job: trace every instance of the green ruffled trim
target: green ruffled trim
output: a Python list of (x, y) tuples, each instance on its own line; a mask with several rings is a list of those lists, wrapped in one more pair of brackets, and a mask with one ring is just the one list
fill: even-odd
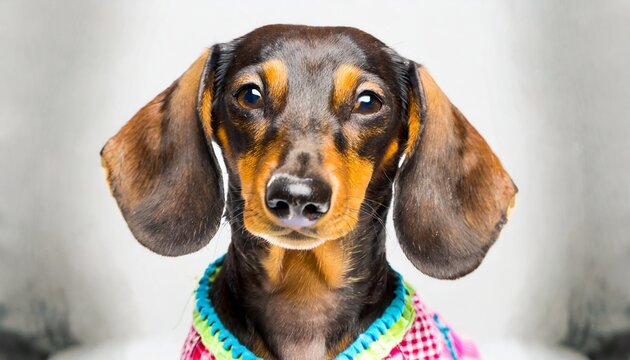
[(357, 354), (355, 359), (359, 360), (368, 359), (381, 359), (389, 355), (394, 348), (400, 344), (405, 335), (412, 326), (415, 320), (416, 314), (412, 298), (414, 291), (409, 285), (405, 283), (405, 287), (407, 291), (407, 295), (405, 297), (405, 303), (402, 315), (393, 325), (365, 350)]
[(193, 311), (193, 326), (196, 332), (200, 335), (201, 341), (208, 351), (213, 354), (214, 357), (219, 360), (228, 360), (241, 359), (242, 357), (235, 358), (231, 350), (227, 350), (223, 349), (223, 343), (219, 339), (219, 331), (212, 335), (212, 330), (202, 318), (198, 311)]

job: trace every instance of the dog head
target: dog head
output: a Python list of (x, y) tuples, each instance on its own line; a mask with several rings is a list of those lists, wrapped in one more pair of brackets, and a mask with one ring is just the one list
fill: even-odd
[(506, 222), (508, 209), (513, 205), (516, 188), (489, 146), (435, 83), (425, 68), (404, 58), (367, 33), (351, 28), (315, 27), (278, 25), (263, 27), (229, 43), (216, 45), (203, 53), (182, 76), (135, 115), (101, 150), (112, 191), (136, 239), (153, 251), (166, 255), (180, 255), (198, 250), (210, 240), (218, 228), (224, 205), (221, 175), (210, 141), (219, 143), (228, 171), (230, 192), (235, 197), (230, 204), (241, 209), (235, 215), (250, 234), (283, 248), (306, 249), (350, 235), (365, 218), (384, 218), (394, 189), (394, 221), (400, 244), (411, 262), (422, 271), (437, 278), (456, 278), (476, 269)]

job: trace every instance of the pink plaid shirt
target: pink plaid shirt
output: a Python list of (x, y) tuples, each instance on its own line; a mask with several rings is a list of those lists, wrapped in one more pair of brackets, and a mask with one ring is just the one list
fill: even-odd
[[(431, 313), (415, 294), (412, 297), (416, 316), (414, 322), (400, 343), (394, 347), (385, 359), (398, 360), (434, 360), (438, 359), (449, 360), (475, 360), (480, 359), (476, 346), (471, 342), (465, 341), (458, 337), (443, 321), (436, 313)], [(183, 348), (181, 360), (215, 360), (214, 355), (208, 351), (201, 341), (201, 337), (193, 327), (189, 333)]]

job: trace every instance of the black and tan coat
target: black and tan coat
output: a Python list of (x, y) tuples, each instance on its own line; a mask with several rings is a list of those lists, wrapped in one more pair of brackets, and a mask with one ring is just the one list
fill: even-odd
[[(332, 358), (380, 315), (392, 297), (393, 276), (386, 262), (384, 223), (393, 197), (393, 216), (398, 239), (407, 257), (419, 270), (435, 278), (454, 279), (477, 268), (505, 223), (517, 189), (486, 142), (443, 93), (424, 67), (404, 58), (368, 34), (352, 28), (275, 25), (260, 28), (229, 43), (218, 44), (205, 51), (181, 77), (137, 113), (102, 149), (102, 159), (111, 188), (132, 233), (145, 246), (162, 255), (179, 256), (203, 248), (214, 235), (224, 214), (232, 229), (232, 242), (211, 296), (221, 319), (245, 346), (264, 358), (286, 359), (297, 350), (307, 359)], [(308, 185), (304, 201), (281, 200), (292, 180)], [(214, 140), (221, 148), (228, 174), (228, 189), (222, 189), (221, 172), (211, 145)], [(282, 185), (272, 186), (277, 177), (284, 177)]]

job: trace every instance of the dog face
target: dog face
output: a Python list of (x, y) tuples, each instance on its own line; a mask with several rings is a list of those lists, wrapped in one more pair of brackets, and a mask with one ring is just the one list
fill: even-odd
[[(217, 96), (212, 118), (217, 122), (213, 131), (222, 149), (233, 180), (239, 186), (244, 202), (243, 218), (246, 229), (252, 233), (282, 247), (298, 249), (311, 248), (327, 240), (337, 239), (349, 233), (357, 225), (360, 209), (374, 172), (378, 172), (382, 161), (393, 161), (398, 151), (397, 141), (401, 127), (401, 101), (404, 90), (398, 81), (404, 64), (396, 64), (380, 42), (368, 35), (351, 30), (331, 31), (325, 28), (281, 28), (269, 27), (253, 32), (236, 43), (217, 48), (218, 62), (228, 64), (215, 87), (221, 89)], [(200, 107), (206, 109), (211, 108), (211, 103), (202, 101)]]
[(197, 250), (209, 241), (218, 226), (223, 205), (222, 179), (210, 143), (213, 139), (221, 147), (228, 171), (232, 207), (240, 208), (236, 215), (249, 233), (283, 248), (306, 249), (350, 235), (366, 218), (385, 218), (395, 180), (394, 219), (399, 240), (408, 257), (420, 270), (440, 278), (456, 278), (474, 269), (497, 237), (517, 190), (488, 145), (441, 91), (424, 68), (400, 56), (372, 36), (352, 28), (321, 28), (276, 25), (264, 27), (226, 44), (220, 44), (205, 52), (182, 77), (145, 107), (103, 148), (102, 158), (114, 194), (134, 235), (148, 248), (166, 255), (178, 255)]

